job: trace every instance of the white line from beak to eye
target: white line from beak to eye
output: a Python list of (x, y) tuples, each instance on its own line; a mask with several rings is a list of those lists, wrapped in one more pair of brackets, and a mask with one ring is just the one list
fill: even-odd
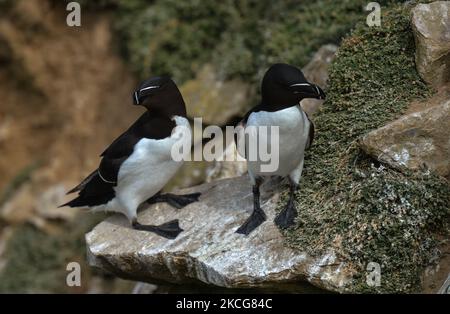
[(298, 83), (290, 85), (290, 87), (297, 86), (309, 86), (312, 84), (306, 83)]
[(161, 86), (148, 86), (150, 87), (143, 88), (139, 91), (142, 92), (142, 91), (156, 88), (159, 88)]

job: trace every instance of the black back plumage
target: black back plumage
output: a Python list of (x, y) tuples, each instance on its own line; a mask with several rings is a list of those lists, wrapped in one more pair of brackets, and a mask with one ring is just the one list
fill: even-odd
[[(114, 188), (117, 184), (118, 176), (120, 168), (123, 163), (133, 152), (136, 144), (143, 138), (156, 139), (162, 139), (170, 136), (175, 123), (172, 119), (173, 115), (185, 116), (186, 114), (184, 102), (178, 89), (173, 81), (169, 78), (164, 78), (156, 77), (143, 82), (133, 94), (134, 104), (146, 107), (147, 111), (130, 127), (107, 147), (100, 156), (102, 158), (99, 167), (88, 176), (77, 186), (67, 193), (79, 192), (78, 197), (59, 207), (66, 206), (74, 207), (93, 206), (97, 206), (105, 204), (116, 196)], [(151, 89), (149, 87), (157, 86), (157, 88)]]

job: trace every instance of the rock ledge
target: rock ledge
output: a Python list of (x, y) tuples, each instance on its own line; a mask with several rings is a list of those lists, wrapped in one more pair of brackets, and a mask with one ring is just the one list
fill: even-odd
[(177, 211), (166, 204), (155, 204), (139, 213), (140, 222), (158, 224), (178, 217), (181, 227), (186, 230), (175, 240), (168, 240), (149, 233), (132, 230), (124, 217), (117, 215), (110, 217), (95, 227), (86, 237), (90, 264), (111, 272), (120, 277), (153, 283), (164, 282), (183, 284), (189, 284), (199, 282), (227, 288), (267, 288), (294, 292), (296, 287), (300, 289), (305, 280), (320, 288), (338, 292), (343, 292), (352, 275), (346, 264), (337, 260), (333, 252), (316, 258), (286, 247), (282, 235), (273, 223), (278, 195), (273, 181), (262, 186), (262, 205), (269, 219), (247, 238), (234, 232), (245, 220), (252, 210), (252, 194), (248, 176), (235, 178), (217, 181), (181, 191), (188, 193), (195, 191), (203, 192), (200, 201)]

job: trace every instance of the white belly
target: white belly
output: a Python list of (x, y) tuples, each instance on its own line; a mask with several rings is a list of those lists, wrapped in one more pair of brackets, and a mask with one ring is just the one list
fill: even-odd
[[(273, 153), (274, 149), (278, 149), (278, 167), (273, 171), (261, 171), (261, 165), (269, 163), (259, 160), (253, 161), (249, 160), (247, 161), (249, 173), (254, 176), (268, 176), (273, 175), (286, 176), (292, 172), (300, 163), (304, 155), (304, 151), (308, 138), (310, 123), (303, 111), (298, 106), (294, 106), (275, 112), (268, 112), (262, 111), (253, 113), (248, 117), (247, 126), (278, 126), (279, 132), (278, 141), (274, 141), (269, 137), (262, 137), (258, 134), (259, 145), (267, 145), (268, 151)], [(248, 143), (246, 143), (246, 149), (248, 152)], [(266, 140), (266, 143), (260, 142)]]
[[(138, 206), (161, 190), (180, 168), (184, 161), (174, 161), (171, 154), (172, 146), (179, 139), (179, 135), (175, 131), (171, 137), (159, 140), (144, 138), (139, 141), (136, 145), (133, 152), (128, 159), (124, 161), (119, 170), (117, 186), (115, 188), (117, 201), (132, 215)], [(182, 124), (190, 130), (189, 124), (187, 120), (183, 118), (177, 118), (177, 125), (181, 125), (179, 119), (183, 119)]]

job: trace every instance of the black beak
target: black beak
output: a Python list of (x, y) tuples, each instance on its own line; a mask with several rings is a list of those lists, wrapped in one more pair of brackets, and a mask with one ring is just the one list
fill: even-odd
[(297, 84), (292, 84), (288, 87), (294, 94), (298, 94), (302, 99), (305, 98), (325, 99), (327, 97), (326, 96), (323, 90), (318, 86), (314, 84), (308, 83), (295, 83)]

